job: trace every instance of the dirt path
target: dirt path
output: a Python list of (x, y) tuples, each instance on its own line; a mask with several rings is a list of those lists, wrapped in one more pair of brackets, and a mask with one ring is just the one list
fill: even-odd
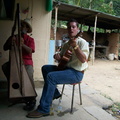
[(84, 82), (90, 86), (90, 87), (95, 89), (96, 90), (100, 91), (101, 93), (102, 94), (107, 97), (112, 99), (115, 102), (119, 102), (120, 104), (120, 61), (115, 60), (113, 61), (99, 59), (95, 59), (94, 64), (92, 64), (92, 61), (87, 62), (89, 63), (89, 67), (85, 73), (84, 80)]

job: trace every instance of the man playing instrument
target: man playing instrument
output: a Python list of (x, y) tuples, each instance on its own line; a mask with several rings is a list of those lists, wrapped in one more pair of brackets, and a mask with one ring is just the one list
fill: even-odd
[[(27, 33), (31, 33), (32, 32), (32, 28), (30, 24), (25, 20), (21, 20), (21, 40), (22, 52), (22, 56), (23, 62), (24, 64), (29, 77), (32, 84), (34, 87), (33, 72), (34, 72), (33, 67), (32, 53), (36, 52), (35, 51), (35, 46), (34, 39), (28, 35), (27, 34)], [(36, 101), (36, 97), (27, 97), (29, 98), (25, 98), (26, 107), (25, 105), (23, 108), (25, 110), (31, 110), (35, 107)], [(4, 50), (6, 51), (11, 49), (12, 44), (13, 40), (17, 45), (18, 43), (18, 36), (16, 35), (12, 36), (10, 36), (7, 40), (3, 47)], [(8, 63), (3, 64), (2, 69), (8, 81), (9, 84), (10, 76), (10, 62), (6, 62)]]
[[(52, 103), (52, 100), (59, 98), (61, 95), (56, 87), (59, 84), (71, 84), (80, 82), (82, 80), (84, 73), (85, 70), (87, 69), (88, 65), (87, 61), (89, 53), (89, 49), (87, 41), (80, 37), (78, 35), (79, 32), (78, 23), (75, 19), (71, 19), (67, 24), (68, 34), (70, 39), (69, 40), (69, 41), (64, 44), (62, 48), (60, 53), (55, 54), (54, 57), (56, 60), (60, 62), (61, 61), (63, 57), (65, 52), (68, 51), (66, 56), (71, 56), (69, 61), (66, 57), (65, 58), (67, 59), (67, 63), (63, 69), (59, 69), (58, 66), (54, 65), (46, 65), (42, 66), (42, 72), (44, 80), (45, 81), (43, 89), (42, 94), (39, 105), (35, 111), (28, 113), (27, 117), (32, 118), (36, 118), (49, 115), (50, 113), (50, 107)], [(70, 48), (70, 50), (67, 49)]]

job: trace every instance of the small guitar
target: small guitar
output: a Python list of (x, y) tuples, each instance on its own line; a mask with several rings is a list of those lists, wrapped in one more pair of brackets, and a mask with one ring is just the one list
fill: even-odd
[[(65, 69), (66, 65), (69, 61), (72, 55), (72, 46), (69, 46), (65, 53), (62, 57), (61, 60), (58, 65), (58, 70), (62, 70)], [(74, 41), (79, 35), (80, 37), (80, 32), (75, 36)]]
[(62, 58), (61, 59), (61, 60), (58, 65), (58, 69), (61, 70), (63, 70), (70, 59), (72, 55), (72, 49), (70, 49), (71, 47), (70, 45), (69, 47), (66, 51)]

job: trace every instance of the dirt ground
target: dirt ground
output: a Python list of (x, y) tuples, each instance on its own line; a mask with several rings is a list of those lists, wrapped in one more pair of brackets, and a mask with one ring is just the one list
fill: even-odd
[(87, 63), (89, 63), (89, 67), (85, 73), (85, 75), (83, 81), (83, 82), (87, 84), (92, 88), (101, 92), (101, 94), (111, 99), (115, 102), (119, 102), (120, 104), (120, 61), (116, 60), (110, 61), (111, 60), (101, 59), (95, 59), (94, 63), (93, 64), (92, 60)]

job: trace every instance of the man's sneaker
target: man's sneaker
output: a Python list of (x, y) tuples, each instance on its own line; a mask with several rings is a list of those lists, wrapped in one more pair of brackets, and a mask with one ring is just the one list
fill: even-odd
[(37, 118), (47, 116), (51, 114), (47, 113), (42, 113), (37, 110), (36, 110), (34, 111), (33, 111), (27, 114), (26, 117), (31, 118)]

